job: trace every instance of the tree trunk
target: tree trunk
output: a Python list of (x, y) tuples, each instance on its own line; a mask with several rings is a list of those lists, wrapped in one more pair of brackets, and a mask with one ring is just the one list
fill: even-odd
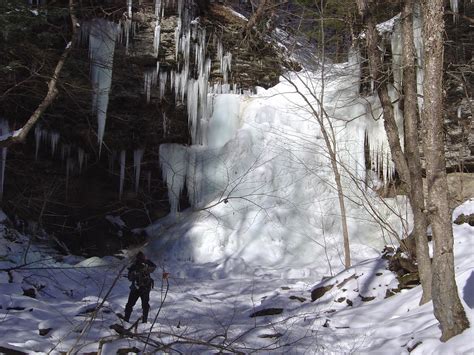
[[(320, 0), (320, 44), (321, 72), (321, 89), (319, 98), (317, 100), (319, 107), (319, 114), (315, 115), (318, 122), (325, 141), (326, 146), (328, 150), (334, 175), (336, 185), (341, 216), (341, 222), (343, 235), (344, 257), (344, 265), (347, 270), (351, 265), (351, 259), (349, 233), (347, 223), (347, 218), (344, 197), (344, 192), (338, 165), (338, 150), (336, 137), (334, 128), (324, 108), (325, 82), (325, 68), (326, 64), (325, 45), (325, 31), (324, 22), (325, 18), (324, 13), (324, 1)], [(326, 129), (324, 122), (325, 117), (330, 129)]]
[(469, 322), (460, 301), (455, 280), (453, 246), (453, 233), (447, 193), (448, 189), (445, 162), (443, 124), (443, 99), (442, 95), (443, 73), (443, 66), (444, 0), (422, 0), (424, 52), (424, 77), (423, 88), (424, 102), (422, 112), (423, 146), (426, 163), (426, 177), (428, 192), (427, 208), (429, 213), (433, 233), (434, 249), (432, 290), (434, 313), (440, 324), (442, 334), (441, 341), (446, 341), (469, 327)]
[(265, 12), (265, 9), (269, 0), (260, 0), (260, 1), (256, 10), (254, 14), (252, 14), (245, 27), (244, 32), (245, 36), (249, 35), (253, 27), (260, 21), (263, 16)]
[(408, 165), (405, 159), (401, 146), (399, 133), (395, 118), (392, 102), (389, 96), (387, 84), (387, 79), (384, 75), (382, 65), (381, 54), (378, 48), (378, 44), (380, 40), (378, 35), (374, 18), (369, 10), (366, 14), (367, 28), (366, 26), (367, 49), (369, 61), (370, 75), (374, 81), (376, 90), (382, 106), (385, 131), (387, 135), (392, 157), (397, 171), (402, 182), (410, 188), (410, 177)]
[(420, 159), (418, 149), (418, 140), (416, 78), (414, 68), (414, 49), (412, 23), (412, 15), (413, 2), (409, 0), (404, 12), (409, 11), (410, 16), (404, 13), (404, 45), (409, 45), (403, 51), (404, 69), (404, 88), (409, 91), (405, 94), (405, 129), (409, 129), (405, 134), (407, 140), (406, 145), (407, 151), (403, 153), (400, 141), (400, 136), (396, 122), (393, 105), (389, 95), (387, 83), (388, 79), (384, 73), (382, 60), (378, 45), (380, 39), (376, 27), (375, 19), (372, 14), (373, 6), (366, 0), (359, 0), (358, 3), (360, 12), (366, 22), (366, 29), (367, 51), (369, 60), (370, 74), (374, 81), (376, 90), (382, 106), (385, 131), (387, 136), (393, 161), (400, 178), (408, 190), (407, 194), (414, 217), (414, 231), (420, 278), (423, 289), (423, 295), (419, 303), (423, 304), (431, 299), (431, 276), (429, 252), (426, 236), (427, 221), (424, 212), (424, 201)]
[(69, 0), (69, 12), (71, 23), (71, 39), (64, 50), (57, 63), (51, 78), (48, 83), (48, 90), (45, 97), (23, 126), (18, 130), (16, 135), (10, 137), (0, 142), (0, 147), (7, 147), (13, 144), (22, 143), (25, 141), (28, 134), (35, 125), (42, 115), (56, 98), (58, 94), (57, 85), (60, 74), (68, 56), (72, 49), (78, 34), (78, 22), (75, 13), (75, 0)]
[(414, 0), (405, 0), (401, 16), (402, 20), (402, 39), (403, 37), (402, 54), (403, 79), (402, 81), (404, 98), (403, 103), (405, 138), (405, 154), (408, 165), (411, 183), (410, 190), (410, 204), (412, 209), (414, 221), (413, 233), (416, 243), (416, 256), (421, 284), (422, 284), (423, 292), (420, 304), (423, 304), (431, 300), (431, 285), (432, 281), (431, 272), (431, 262), (426, 232), (428, 223), (424, 212), (425, 208), (422, 175), (422, 168), (418, 146), (419, 138), (419, 125), (417, 101), (417, 86), (415, 67), (415, 50), (413, 34), (413, 12)]

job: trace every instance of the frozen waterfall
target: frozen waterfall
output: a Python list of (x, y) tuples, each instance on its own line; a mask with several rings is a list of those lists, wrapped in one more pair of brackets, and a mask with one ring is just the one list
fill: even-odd
[[(179, 259), (201, 262), (217, 261), (232, 255), (238, 255), (251, 265), (271, 265), (275, 260), (298, 264), (309, 263), (326, 248), (336, 264), (340, 246), (341, 229), (331, 167), (319, 126), (312, 116), (303, 97), (315, 104), (312, 89), (320, 92), (320, 73), (303, 72), (290, 74), (276, 86), (267, 90), (260, 89), (256, 95), (208, 94), (207, 100), (211, 114), (205, 125), (201, 125), (196, 143), (188, 147), (176, 144), (164, 144), (160, 146), (160, 163), (164, 179), (167, 183), (172, 217), (176, 218), (179, 213), (179, 199), (185, 187), (193, 211), (193, 223), (173, 241), (164, 238), (170, 250), (169, 254)], [(356, 59), (351, 62), (335, 66), (327, 72), (324, 102), (325, 108), (335, 127), (340, 164), (345, 167), (341, 170), (348, 200), (349, 226), (352, 242), (364, 248), (378, 246), (385, 243), (379, 232), (381, 227), (369, 212), (360, 208), (363, 199), (370, 199), (377, 206), (377, 195), (367, 190), (364, 154), (364, 138), (367, 133), (372, 149), (372, 158), (386, 179), (393, 173), (382, 119), (372, 120), (382, 114), (377, 97), (358, 98), (352, 85), (358, 85), (358, 71), (354, 69)], [(369, 225), (373, 231), (372, 237), (357, 235), (358, 229)], [(253, 244), (268, 246), (266, 255), (251, 248)], [(393, 218), (384, 207), (378, 206), (381, 218)], [(296, 93), (292, 83), (299, 88), (300, 93)], [(359, 189), (353, 187), (355, 180), (359, 183)], [(402, 234), (402, 225), (395, 223)], [(401, 201), (387, 202), (395, 204)]]

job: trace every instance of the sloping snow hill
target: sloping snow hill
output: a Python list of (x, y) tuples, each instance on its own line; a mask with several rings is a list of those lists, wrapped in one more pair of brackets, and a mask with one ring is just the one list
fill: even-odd
[[(443, 344), (439, 341), (440, 333), (437, 322), (432, 313), (432, 304), (417, 306), (422, 292), (419, 286), (385, 299), (387, 290), (397, 287), (395, 275), (386, 269), (386, 261), (380, 258), (366, 260), (334, 276), (317, 283), (304, 277), (292, 279), (290, 269), (287, 278), (269, 273), (253, 277), (247, 274), (231, 278), (219, 279), (219, 265), (166, 265), (166, 271), (170, 272), (169, 289), (166, 293), (166, 282), (161, 282), (161, 269), (155, 272), (156, 285), (151, 294), (151, 318), (155, 323), (140, 324), (123, 337), (109, 327), (114, 324), (130, 326), (122, 323), (115, 313), (121, 312), (128, 296), (129, 283), (125, 277), (125, 267), (130, 261), (126, 258), (111, 257), (86, 259), (73, 256), (62, 256), (39, 243), (29, 243), (29, 238), (8, 227), (8, 222), (3, 216), (0, 229), (0, 352), (49, 353), (86, 353), (99, 351), (103, 354), (114, 354), (121, 349), (130, 352), (143, 350), (149, 333), (150, 337), (146, 351), (161, 349), (173, 352), (196, 353), (221, 351), (334, 354), (349, 353), (380, 354), (473, 354), (473, 328)], [(457, 282), (461, 299), (472, 325), (474, 321), (474, 228), (467, 223), (454, 226)], [(456, 209), (453, 216), (474, 213), (474, 198)], [(136, 320), (140, 315), (140, 308), (138, 304), (131, 318)]]

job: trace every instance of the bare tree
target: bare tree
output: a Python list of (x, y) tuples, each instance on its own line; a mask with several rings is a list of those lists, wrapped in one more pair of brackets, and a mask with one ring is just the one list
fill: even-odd
[(469, 322), (460, 301), (455, 280), (453, 245), (453, 233), (451, 219), (451, 213), (448, 203), (448, 192), (445, 157), (443, 126), (443, 63), (444, 43), (443, 39), (444, 27), (444, 0), (422, 0), (424, 51), (424, 78), (423, 87), (424, 103), (422, 111), (423, 148), (426, 161), (426, 176), (428, 192), (427, 203), (427, 211), (430, 217), (433, 234), (434, 245), (433, 268), (433, 300), (434, 314), (440, 323), (442, 335), (440, 340), (445, 341), (462, 332), (469, 327)]
[(35, 125), (42, 115), (52, 103), (59, 93), (57, 87), (58, 80), (67, 58), (72, 49), (78, 33), (78, 22), (75, 13), (75, 0), (69, 0), (68, 7), (71, 24), (71, 29), (72, 33), (70, 41), (68, 42), (57, 63), (48, 84), (48, 89), (44, 98), (31, 115), (25, 124), (19, 129), (17, 134), (13, 135), (6, 139), (0, 142), (0, 146), (5, 147), (17, 143), (24, 143), (29, 132)]
[(420, 280), (422, 284), (423, 292), (420, 304), (428, 302), (431, 298), (431, 263), (426, 232), (428, 223), (425, 213), (421, 160), (418, 146), (419, 138), (419, 122), (417, 100), (417, 85), (415, 63), (416, 62), (413, 30), (414, 0), (405, 0), (403, 5), (401, 17), (402, 23), (402, 58), (403, 78), (402, 82), (403, 88), (403, 103), (405, 143), (405, 158), (408, 165), (410, 177), (410, 196), (409, 198), (414, 218), (413, 234), (416, 242), (416, 255)]

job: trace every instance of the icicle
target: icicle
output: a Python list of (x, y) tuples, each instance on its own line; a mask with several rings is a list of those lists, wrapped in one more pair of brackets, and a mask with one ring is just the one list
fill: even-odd
[(222, 42), (219, 39), (217, 46), (217, 59), (220, 65), (220, 70), (222, 73), (223, 63), (223, 57), (224, 55)]
[(151, 99), (151, 91), (153, 87), (156, 87), (158, 80), (158, 76), (160, 63), (158, 62), (157, 61), (156, 68), (153, 69), (145, 72), (144, 75), (144, 92), (146, 97), (147, 103), (149, 103)]
[(399, 95), (401, 91), (402, 79), (402, 40), (401, 27), (399, 22), (397, 21), (391, 36), (392, 61), (392, 70), (393, 74), (394, 86), (397, 92), (397, 95)]
[(232, 54), (229, 52), (228, 52), (224, 55), (223, 60), (223, 65), (221, 71), (222, 69), (223, 77), (223, 81), (225, 84), (228, 83), (228, 74), (230, 73), (231, 69)]
[(198, 74), (199, 77), (203, 74), (205, 59), (206, 51), (205, 53), (206, 47), (206, 33), (205, 29), (203, 29), (198, 32), (198, 39), (195, 50), (195, 63), (197, 68)]
[(154, 32), (154, 56), (157, 57), (158, 57), (159, 51), (160, 39), (160, 35), (161, 27), (158, 20), (156, 21)]
[[(126, 17), (124, 21), (121, 21), (123, 37), (125, 38), (125, 52), (127, 56), (129, 54), (130, 34), (132, 30), (132, 17), (133, 19), (132, 7), (133, 3), (132, 0), (127, 0), (127, 12)], [(119, 39), (123, 42), (123, 38)]]
[(124, 181), (125, 175), (125, 170), (126, 154), (125, 150), (122, 150), (120, 154), (120, 175), (119, 194), (119, 200), (121, 200), (123, 192)]
[(188, 124), (191, 136), (191, 140), (193, 144), (198, 144), (197, 137), (198, 139), (198, 110), (199, 90), (198, 92), (199, 84), (197, 80), (190, 79), (188, 83), (187, 107), (188, 117)]
[(453, 22), (456, 23), (458, 19), (459, 15), (459, 7), (458, 0), (450, 0), (450, 4), (451, 10), (453, 13)]
[(54, 156), (55, 151), (58, 143), (59, 142), (60, 134), (56, 132), (51, 132), (50, 136), (51, 152), (51, 156)]
[(35, 141), (36, 145), (35, 156), (35, 160), (38, 160), (39, 149), (40, 147), (43, 132), (40, 126), (41, 125), (36, 125), (35, 130)]
[(178, 18), (177, 23), (177, 25), (174, 32), (175, 53), (175, 60), (178, 60), (179, 52), (180, 48), (180, 44), (181, 26), (181, 20), (182, 19)]
[(78, 157), (79, 169), (79, 173), (83, 172), (82, 171), (82, 167), (84, 162), (85, 154), (84, 150), (82, 148), (78, 148)]
[(187, 148), (184, 146), (176, 144), (162, 144), (159, 148), (160, 165), (162, 172), (164, 181), (166, 181), (168, 190), (168, 196), (170, 204), (170, 213), (175, 216), (177, 214), (179, 206), (179, 199), (185, 184), (187, 167)]
[(128, 18), (132, 18), (132, 0), (127, 0), (127, 14)]
[(94, 19), (91, 23), (89, 39), (89, 53), (91, 61), (91, 80), (93, 88), (92, 112), (97, 114), (98, 124), (98, 131), (97, 131), (99, 147), (99, 156), (101, 151), (103, 138), (105, 131), (106, 117), (110, 91), (112, 80), (112, 76), (113, 60), (116, 40), (119, 32), (120, 26), (104, 19)]
[(149, 72), (145, 72), (144, 75), (144, 89), (147, 105), (150, 101), (151, 97), (151, 82), (152, 82), (150, 73)]
[(160, 73), (160, 81), (159, 96), (160, 100), (164, 97), (166, 86), (168, 76), (168, 72), (164, 71)]
[(170, 73), (170, 88), (173, 92), (175, 85), (175, 73), (176, 72), (172, 71)]
[(155, 17), (156, 15), (157, 19), (159, 19), (161, 7), (162, 6), (161, 1), (162, 0), (155, 0)]
[(461, 119), (462, 115), (462, 108), (460, 105), (457, 109), (457, 118), (460, 119)]
[(67, 158), (66, 163), (66, 186), (65, 190), (66, 196), (66, 201), (68, 198), (68, 190), (70, 174), (72, 171), (74, 167), (73, 159), (71, 158)]
[(132, 30), (132, 21), (131, 17), (125, 19), (123, 27), (123, 31), (125, 39), (125, 54), (128, 55), (130, 55), (129, 54), (130, 34)]
[(136, 194), (138, 192), (139, 184), (140, 177), (141, 163), (143, 157), (144, 151), (143, 149), (138, 149), (134, 151), (134, 162), (135, 182), (135, 190)]

